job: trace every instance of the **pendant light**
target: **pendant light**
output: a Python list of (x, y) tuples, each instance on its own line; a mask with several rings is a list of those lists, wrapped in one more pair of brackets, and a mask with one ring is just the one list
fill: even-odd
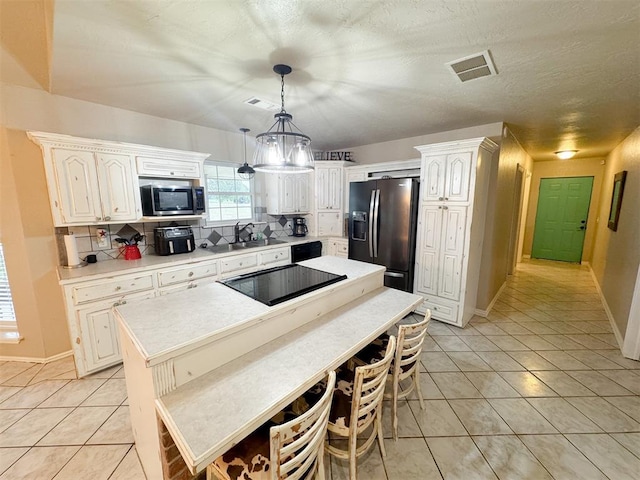
[(246, 161), (247, 156), (246, 153), (246, 133), (251, 130), (247, 128), (240, 128), (240, 131), (243, 132), (244, 142), (244, 164), (238, 168), (237, 172), (239, 177), (246, 180), (250, 179), (254, 177), (255, 171)]
[(281, 111), (273, 116), (276, 121), (267, 132), (256, 135), (256, 147), (253, 164), (256, 171), (279, 173), (298, 173), (313, 170), (314, 165), (313, 153), (310, 146), (311, 138), (304, 134), (292, 123), (292, 115), (286, 112), (284, 104), (284, 76), (292, 72), (292, 68), (287, 65), (278, 64), (273, 67), (274, 72), (281, 76)]

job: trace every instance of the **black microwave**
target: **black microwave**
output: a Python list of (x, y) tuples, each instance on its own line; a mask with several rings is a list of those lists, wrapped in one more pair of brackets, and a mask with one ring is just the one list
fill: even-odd
[(205, 212), (205, 193), (203, 187), (178, 186), (162, 186), (146, 185), (140, 187), (143, 216), (198, 215)]

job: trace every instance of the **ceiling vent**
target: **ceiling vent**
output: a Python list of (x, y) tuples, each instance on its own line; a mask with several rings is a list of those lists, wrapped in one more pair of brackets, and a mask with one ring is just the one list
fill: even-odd
[(486, 51), (475, 54), (450, 62), (446, 64), (451, 69), (458, 79), (462, 82), (486, 76), (497, 75), (497, 70), (491, 58), (489, 50), (484, 50)]
[(264, 110), (271, 111), (276, 111), (280, 109), (280, 105), (267, 101), (262, 100), (256, 97), (252, 97), (242, 102), (244, 103)]

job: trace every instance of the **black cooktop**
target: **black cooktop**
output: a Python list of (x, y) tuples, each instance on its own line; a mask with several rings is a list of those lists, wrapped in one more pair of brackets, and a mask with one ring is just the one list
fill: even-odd
[(290, 264), (239, 276), (221, 282), (221, 283), (262, 303), (271, 306), (278, 304), (342, 280), (347, 279), (347, 275), (338, 275), (295, 264)]

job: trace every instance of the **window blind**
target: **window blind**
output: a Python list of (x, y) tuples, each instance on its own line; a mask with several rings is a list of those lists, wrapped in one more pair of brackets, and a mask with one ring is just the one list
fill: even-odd
[(0, 242), (0, 322), (15, 322), (15, 314), (6, 267), (4, 257), (3, 247)]

